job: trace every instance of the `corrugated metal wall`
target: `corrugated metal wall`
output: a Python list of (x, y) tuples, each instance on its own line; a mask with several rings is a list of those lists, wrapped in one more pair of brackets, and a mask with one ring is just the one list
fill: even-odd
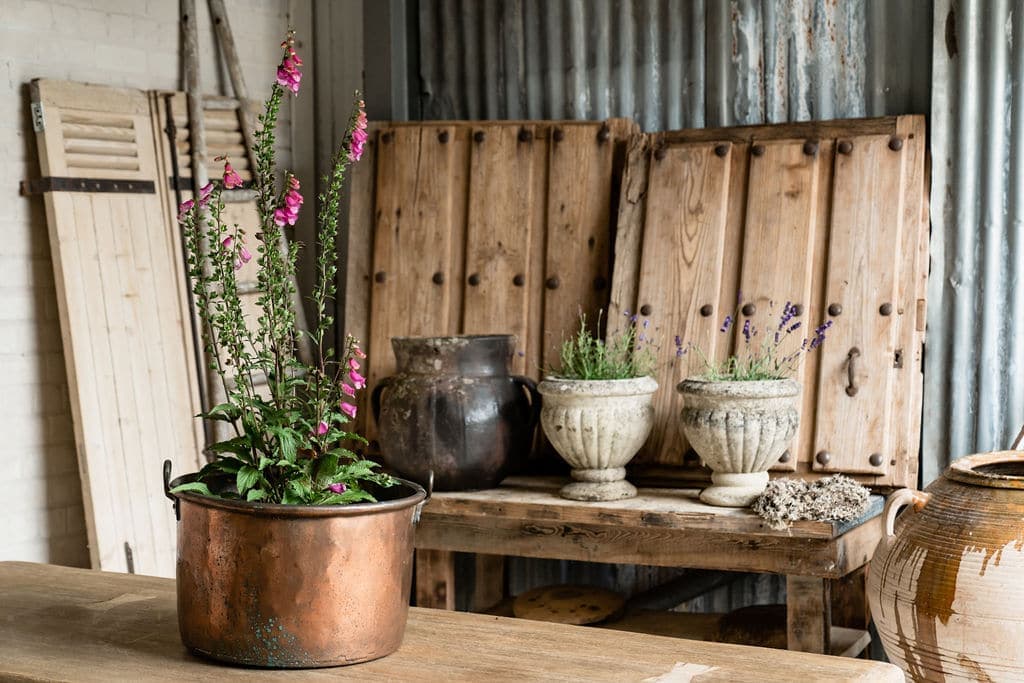
[(977, 451), (1006, 449), (1024, 420), (1024, 91), (1024, 2), (1005, 0), (935, 0), (934, 91), (932, 109), (932, 270), (929, 285), (928, 341), (926, 346), (923, 480), (934, 480), (951, 459)]
[[(508, 0), (418, 0), (419, 77), (409, 87), (420, 96), (409, 98), (412, 119), (598, 119), (623, 115), (637, 120), (645, 131), (928, 112), (931, 106), (932, 0)], [(509, 586), (514, 594), (534, 585), (564, 581), (597, 583), (628, 592), (664, 580), (666, 572), (649, 568), (513, 559)], [(784, 581), (768, 575), (757, 581), (741, 581), (690, 603), (690, 610), (723, 609), (755, 602), (775, 602), (784, 598)]]
[(929, 111), (932, 7), (928, 0), (627, 0), (419, 0), (420, 83), (419, 112), (411, 112), (423, 119), (602, 119), (613, 116), (633, 117), (647, 131)]

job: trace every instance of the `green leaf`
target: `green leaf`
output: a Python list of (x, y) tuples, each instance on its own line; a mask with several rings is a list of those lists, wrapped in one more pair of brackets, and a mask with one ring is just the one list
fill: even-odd
[(273, 435), (277, 437), (281, 458), (293, 463), (296, 457), (297, 446), (295, 434), (294, 430), (284, 427), (271, 426), (269, 430)]
[(247, 434), (213, 444), (209, 447), (209, 451), (216, 453), (234, 453), (238, 455), (248, 455), (251, 451), (251, 443)]
[(300, 503), (304, 503), (311, 497), (313, 492), (307, 484), (297, 479), (291, 479), (286, 486), (286, 497), (293, 497)]
[(319, 504), (333, 505), (334, 504), (349, 504), (359, 502), (376, 502), (376, 498), (366, 491), (358, 488), (351, 488), (340, 494), (332, 494), (324, 498)]
[(236, 478), (236, 487), (240, 495), (244, 495), (260, 480), (260, 472), (248, 464), (239, 469)]
[(245, 464), (236, 458), (228, 457), (222, 457), (206, 466), (207, 468), (230, 474), (236, 474), (240, 468)]
[(258, 468), (261, 472), (269, 466), (275, 463), (273, 460), (261, 454), (259, 458)]
[(209, 496), (213, 496), (213, 495), (206, 484), (202, 482), (187, 482), (170, 489), (170, 493), (194, 492)]
[(262, 489), (258, 489), (254, 488), (249, 490), (246, 496), (246, 500), (252, 502), (266, 499), (267, 495), (266, 491)]
[(328, 483), (333, 483), (337, 475), (339, 461), (338, 454), (331, 452), (320, 457), (316, 467), (316, 473), (315, 477), (318, 483), (322, 483), (325, 487)]
[(236, 405), (229, 403), (223, 403), (215, 406), (205, 413), (201, 413), (202, 417), (208, 419), (229, 422), (233, 422), (238, 419), (241, 411)]

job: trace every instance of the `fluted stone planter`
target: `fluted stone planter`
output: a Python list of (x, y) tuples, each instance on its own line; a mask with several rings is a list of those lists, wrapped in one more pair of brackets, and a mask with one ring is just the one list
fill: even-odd
[(604, 501), (628, 498), (636, 495), (636, 488), (625, 480), (625, 467), (645, 442), (653, 425), (652, 397), (659, 384), (650, 377), (613, 380), (574, 380), (547, 378), (539, 384), (538, 389), (542, 396), (541, 425), (551, 444), (571, 467), (574, 481), (561, 489), (560, 494), (567, 499), (587, 501)]
[(800, 383), (791, 379), (752, 381), (712, 381), (701, 379), (686, 379), (677, 386), (677, 391), (684, 397), (681, 424), (684, 435), (705, 464), (712, 470), (712, 485), (701, 492), (700, 499), (707, 504), (728, 507), (746, 507), (763, 492), (769, 480), (768, 469), (774, 465), (789, 446), (799, 424), (798, 403), (800, 396)]

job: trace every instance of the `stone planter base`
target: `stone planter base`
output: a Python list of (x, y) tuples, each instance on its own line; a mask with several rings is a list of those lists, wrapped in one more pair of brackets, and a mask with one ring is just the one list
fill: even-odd
[(638, 494), (636, 487), (624, 479), (627, 471), (624, 467), (605, 469), (573, 469), (571, 475), (574, 481), (560, 489), (560, 495), (566, 499), (592, 502), (599, 501), (612, 501), (634, 497)]
[(711, 476), (712, 485), (704, 489), (700, 495), (700, 500), (706, 504), (724, 507), (747, 507), (759, 496), (763, 493), (769, 481), (769, 472), (739, 473), (725, 473), (713, 472)]

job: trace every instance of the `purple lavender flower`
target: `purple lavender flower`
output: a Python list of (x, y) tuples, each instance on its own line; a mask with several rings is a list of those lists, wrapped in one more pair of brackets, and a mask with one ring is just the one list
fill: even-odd
[(786, 334), (789, 334), (795, 331), (801, 327), (801, 323), (802, 322), (798, 321), (792, 325), (786, 330)]
[(826, 332), (832, 325), (832, 320), (829, 320), (816, 328), (813, 338), (809, 341), (808, 351), (812, 351), (822, 344), (826, 337)]
[(723, 323), (720, 329), (720, 332), (724, 333), (730, 328), (733, 322), (733, 319), (731, 315), (727, 315), (723, 322)]
[(748, 318), (744, 323), (742, 330), (746, 343), (750, 344), (751, 338), (751, 322)]
[(787, 301), (783, 309), (777, 330), (783, 330), (789, 322), (794, 316), (796, 307), (789, 301)]

